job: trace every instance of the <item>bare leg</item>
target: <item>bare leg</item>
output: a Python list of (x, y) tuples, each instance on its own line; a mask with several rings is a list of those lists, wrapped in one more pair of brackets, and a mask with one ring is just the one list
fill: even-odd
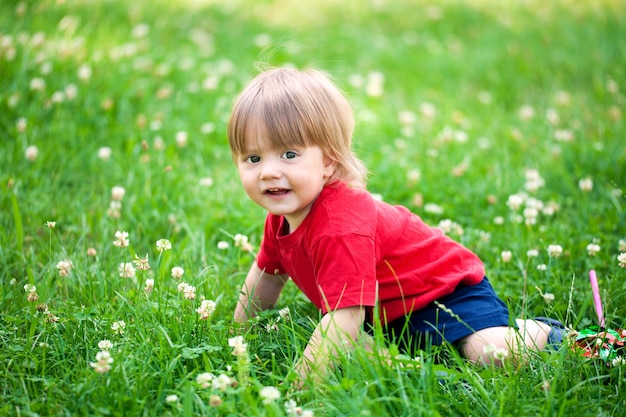
[(518, 330), (505, 326), (489, 328), (477, 331), (461, 340), (460, 347), (460, 352), (463, 356), (472, 361), (478, 363), (493, 363), (500, 366), (505, 357), (511, 357), (515, 358), (522, 357), (527, 349), (537, 351), (543, 350), (547, 343), (548, 335), (551, 329), (549, 325), (532, 320), (527, 320), (517, 319)]

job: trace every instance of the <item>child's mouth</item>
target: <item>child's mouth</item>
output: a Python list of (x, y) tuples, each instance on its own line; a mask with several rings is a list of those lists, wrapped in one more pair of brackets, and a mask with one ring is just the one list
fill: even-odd
[(280, 188), (271, 188), (266, 190), (265, 189), (265, 193), (273, 196), (278, 196), (286, 194), (291, 190)]

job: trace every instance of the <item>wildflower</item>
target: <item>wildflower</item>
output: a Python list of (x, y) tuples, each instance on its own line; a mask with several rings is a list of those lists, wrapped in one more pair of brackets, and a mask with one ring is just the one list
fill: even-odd
[(555, 258), (557, 258), (562, 255), (563, 251), (563, 250), (562, 246), (554, 244), (553, 245), (549, 245), (547, 250), (550, 257)]
[(537, 270), (542, 271), (546, 271), (547, 269), (547, 265), (545, 264), (540, 264), (536, 266)]
[(599, 245), (596, 243), (591, 243), (587, 245), (586, 249), (589, 256), (595, 256), (601, 249), (600, 245)]
[(183, 282), (178, 285), (178, 290), (179, 292), (183, 292), (184, 298), (191, 300), (195, 299), (196, 297), (196, 293), (195, 295), (196, 288), (186, 283)]
[(178, 401), (179, 397), (175, 394), (170, 394), (165, 397), (165, 402), (169, 404), (175, 403)]
[(448, 235), (452, 234), (453, 235), (459, 236), (463, 235), (464, 231), (462, 227), (457, 223), (449, 219), (441, 220), (437, 226), (444, 234)]
[(171, 274), (172, 278), (177, 279), (181, 279), (184, 273), (184, 269), (183, 268), (179, 266), (176, 266), (171, 269)]
[(612, 365), (615, 366), (620, 366), (626, 363), (626, 359), (623, 358), (625, 357), (620, 356), (616, 356), (612, 361)]
[(219, 243), (218, 241), (217, 248), (220, 250), (225, 250), (229, 248), (229, 243), (225, 241), (220, 241)]
[(366, 88), (366, 94), (371, 97), (378, 97), (383, 94), (384, 86), (383, 88), (384, 82), (384, 74), (377, 71), (373, 71), (368, 74)]
[(133, 262), (135, 265), (137, 270), (146, 271), (150, 269), (148, 254), (146, 254), (144, 258), (140, 258), (136, 253)]
[(146, 291), (148, 293), (152, 292), (154, 288), (154, 279), (146, 279), (145, 284), (144, 291)]
[(27, 160), (32, 161), (36, 160), (38, 156), (38, 149), (36, 146), (32, 145), (26, 148), (25, 152), (25, 156)]
[(519, 194), (514, 194), (509, 196), (506, 203), (509, 208), (514, 211), (519, 209), (523, 204), (526, 198), (525, 194), (521, 194), (517, 193)]
[(527, 251), (527, 255), (529, 258), (532, 257), (537, 257), (539, 255), (539, 251), (536, 249), (531, 249)]
[(135, 277), (135, 269), (131, 262), (124, 262), (119, 264), (118, 270), (120, 278), (121, 277), (127, 278), (131, 278)]
[(200, 307), (195, 311), (200, 315), (200, 319), (203, 320), (207, 319), (215, 310), (216, 308), (216, 303), (212, 300), (203, 300)]
[(187, 132), (183, 131), (176, 132), (175, 139), (177, 146), (182, 148), (187, 146), (188, 142), (188, 136)]
[(279, 310), (279, 317), (285, 320), (289, 319), (290, 311), (289, 307), (286, 307)]
[(105, 340), (100, 340), (98, 343), (98, 347), (100, 350), (107, 351), (113, 348), (113, 344), (110, 340), (104, 339)]
[(433, 203), (428, 203), (424, 205), (424, 212), (432, 214), (439, 215), (443, 214), (444, 210), (445, 209), (441, 206), (437, 204)]
[(113, 243), (115, 246), (120, 247), (125, 247), (129, 246), (129, 238), (128, 240), (129, 235), (128, 232), (124, 231), (119, 231), (119, 230), (115, 232), (115, 235), (116, 239)]
[(172, 247), (171, 243), (169, 240), (165, 239), (159, 239), (156, 243), (156, 245), (157, 251), (162, 253), (164, 251), (170, 250)]
[(36, 91), (43, 91), (45, 88), (45, 82), (44, 78), (36, 77), (32, 79), (31, 80), (29, 84), (31, 90)]
[(541, 386), (541, 390), (545, 391), (549, 391), (550, 389), (550, 382), (546, 380), (542, 382)]
[(124, 187), (120, 186), (114, 186), (111, 191), (111, 197), (113, 201), (120, 201), (124, 198), (126, 191)]
[(544, 301), (548, 304), (550, 304), (554, 301), (555, 297), (554, 294), (550, 293), (544, 293), (543, 296)]
[(507, 250), (501, 252), (501, 258), (504, 263), (509, 263), (512, 257), (512, 252)]
[(100, 373), (104, 373), (108, 372), (111, 368), (110, 364), (114, 361), (110, 354), (107, 350), (103, 350), (96, 354), (96, 362), (91, 362), (90, 364), (96, 372)]
[(532, 169), (527, 169), (525, 172), (525, 177), (526, 181), (525, 185), (525, 189), (530, 192), (534, 192), (545, 185), (545, 180), (541, 176), (538, 170)]
[(212, 385), (211, 383), (215, 377), (216, 376), (211, 373), (207, 372), (206, 372), (199, 374), (196, 378), (196, 382), (203, 388), (207, 388), (211, 386)]
[(126, 323), (122, 320), (120, 320), (112, 323), (111, 328), (114, 332), (116, 334), (124, 334), (124, 330), (126, 326)]
[(503, 225), (505, 221), (503, 217), (501, 216), (497, 216), (493, 219), (493, 223), (496, 225)]
[(209, 405), (212, 407), (216, 407), (222, 404), (222, 398), (217, 395), (214, 394), (209, 397)]
[(59, 275), (64, 277), (69, 275), (73, 266), (72, 262), (68, 260), (62, 260), (58, 262), (56, 266), (59, 271)]
[(573, 141), (574, 137), (573, 133), (571, 130), (567, 129), (560, 129), (556, 131), (555, 130), (554, 136), (555, 140), (561, 142), (569, 142)]
[(494, 351), (493, 356), (494, 358), (500, 361), (502, 361), (508, 357), (509, 353), (510, 352), (506, 349), (502, 348), (498, 348)]
[(518, 114), (521, 120), (527, 121), (533, 118), (535, 114), (535, 111), (533, 107), (529, 105), (524, 105), (519, 109)]
[(98, 150), (98, 151), (97, 155), (99, 159), (104, 161), (109, 160), (112, 154), (112, 149), (109, 147), (100, 147)]
[(220, 391), (224, 391), (233, 384), (233, 380), (228, 376), (224, 374), (220, 374), (220, 375), (212, 380), (212, 389)]
[(291, 399), (284, 403), (284, 407), (287, 415), (290, 416), (298, 416), (302, 415), (303, 409), (299, 406), (297, 406), (297, 403), (293, 400)]
[(199, 185), (202, 186), (207, 187), (211, 187), (214, 183), (213, 179), (210, 177), (204, 177), (199, 180)]
[(31, 284), (25, 284), (23, 288), (24, 288), (25, 292), (29, 293), (33, 293), (36, 292), (36, 286)]
[(86, 81), (90, 79), (92, 75), (92, 71), (91, 67), (85, 64), (82, 64), (78, 71), (78, 78), (83, 81)]
[(87, 256), (92, 257), (98, 256), (97, 255), (97, 250), (95, 248), (91, 247), (90, 246), (87, 250)]
[(118, 201), (111, 201), (109, 207), (106, 214), (112, 218), (120, 218), (121, 216), (121, 203)]
[(248, 237), (245, 235), (241, 234), (237, 234), (234, 236), (235, 246), (238, 247), (242, 247), (248, 243)]
[(626, 268), (626, 254), (625, 252), (621, 252), (617, 257), (618, 262), (620, 267), (625, 268)]
[(618, 250), (621, 252), (626, 252), (626, 239), (620, 239), (618, 242)]
[(592, 190), (593, 188), (593, 181), (591, 178), (587, 177), (580, 180), (579, 179), (578, 185), (580, 190), (584, 192), (588, 192)]
[(277, 400), (281, 397), (280, 391), (275, 387), (271, 386), (264, 386), (259, 392), (259, 396), (261, 397), (263, 404), (264, 404), (268, 405)]
[(56, 225), (56, 221), (48, 221), (44, 224), (50, 229), (53, 229)]
[(247, 352), (247, 343), (244, 343), (244, 341), (243, 336), (234, 336), (236, 337), (229, 338), (228, 342), (229, 346), (234, 348), (233, 349), (232, 354), (235, 356), (241, 356), (246, 354)]

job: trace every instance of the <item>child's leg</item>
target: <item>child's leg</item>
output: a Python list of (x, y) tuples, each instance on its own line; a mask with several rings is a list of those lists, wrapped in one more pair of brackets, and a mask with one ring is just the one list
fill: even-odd
[(537, 351), (539, 351), (545, 348), (551, 328), (549, 325), (532, 320), (527, 320), (517, 319), (518, 329), (503, 326), (499, 327), (493, 327), (480, 330), (466, 337), (459, 342), (459, 349), (461, 354), (465, 357), (474, 362), (481, 363), (494, 363), (499, 365), (505, 357), (520, 358), (527, 349)]

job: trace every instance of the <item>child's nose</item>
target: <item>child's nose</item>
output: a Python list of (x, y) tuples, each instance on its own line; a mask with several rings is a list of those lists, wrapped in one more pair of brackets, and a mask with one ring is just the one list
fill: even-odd
[(273, 161), (269, 160), (264, 160), (261, 167), (260, 178), (263, 180), (275, 178), (279, 178), (281, 175), (279, 167), (277, 163)]

